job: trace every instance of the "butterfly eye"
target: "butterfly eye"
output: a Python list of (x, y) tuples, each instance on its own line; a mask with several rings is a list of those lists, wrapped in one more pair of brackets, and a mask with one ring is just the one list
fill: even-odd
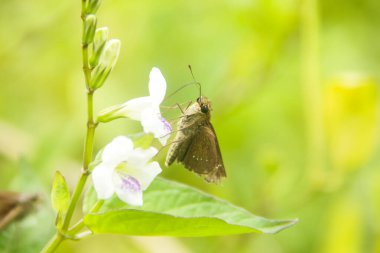
[(202, 113), (206, 113), (210, 110), (209, 109), (207, 105), (202, 105), (201, 107), (201, 111)]

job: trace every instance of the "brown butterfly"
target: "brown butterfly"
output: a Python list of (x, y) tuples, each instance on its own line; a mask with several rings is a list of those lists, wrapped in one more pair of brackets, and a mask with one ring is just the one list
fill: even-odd
[(0, 230), (2, 230), (9, 224), (13, 221), (23, 218), (26, 215), (32, 210), (35, 203), (39, 198), (37, 194), (29, 194), (31, 195), (21, 193), (13, 192), (2, 191), (0, 194)]
[(215, 131), (210, 121), (211, 102), (206, 97), (200, 96), (197, 101), (188, 107), (185, 111), (183, 116), (177, 124), (178, 131), (167, 155), (165, 164), (167, 166), (171, 165), (174, 161), (181, 163), (188, 169), (204, 177), (207, 182), (218, 183), (222, 179), (226, 177), (226, 174), (218, 142)]

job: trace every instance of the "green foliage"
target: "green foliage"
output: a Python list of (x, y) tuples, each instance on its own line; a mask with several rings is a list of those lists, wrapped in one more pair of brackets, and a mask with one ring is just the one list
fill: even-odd
[[(86, 225), (95, 233), (104, 234), (104, 233), (134, 235), (159, 235), (188, 237), (201, 236), (215, 236), (246, 233), (256, 232), (263, 233), (274, 233), (291, 226), (295, 224), (298, 220), (271, 220), (256, 216), (243, 209), (238, 207), (188, 186), (162, 179), (156, 179), (144, 194), (144, 206), (140, 209), (132, 209), (127, 206), (116, 197), (111, 200), (106, 202), (102, 209), (96, 214), (87, 214), (84, 220)], [(95, 198), (93, 190), (90, 190), (84, 203), (85, 210), (89, 210), (88, 206), (93, 206)]]
[(65, 179), (59, 171), (56, 171), (51, 192), (51, 200), (53, 208), (59, 215), (59, 217), (60, 217), (65, 214), (69, 206), (70, 200), (70, 193)]

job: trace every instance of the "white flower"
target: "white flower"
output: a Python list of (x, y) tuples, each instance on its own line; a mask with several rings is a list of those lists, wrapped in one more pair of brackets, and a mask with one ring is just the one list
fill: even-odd
[(143, 97), (137, 98), (127, 101), (124, 105), (123, 111), (129, 118), (140, 121), (143, 127), (145, 133), (153, 133), (155, 138), (159, 138), (162, 145), (165, 145), (167, 140), (170, 136), (172, 130), (170, 124), (161, 116), (160, 109), (160, 104), (164, 99), (166, 91), (166, 82), (163, 76), (158, 68), (154, 67), (151, 71), (149, 77), (149, 90), (150, 96)]
[(157, 153), (157, 149), (151, 147), (147, 149), (133, 148), (133, 143), (129, 138), (122, 136), (117, 137), (105, 147), (101, 155), (101, 162), (96, 166), (92, 172), (93, 185), (99, 199), (108, 199), (113, 196), (114, 192), (123, 201), (130, 205), (137, 206), (141, 206), (143, 202), (142, 192), (148, 187), (153, 180), (162, 170), (157, 162), (149, 162), (152, 157)]
[(98, 122), (106, 122), (116, 118), (125, 117), (140, 121), (143, 127), (145, 133), (152, 133), (156, 139), (157, 137), (163, 146), (166, 144), (167, 140), (170, 136), (172, 129), (169, 123), (161, 116), (160, 109), (160, 105), (164, 99), (166, 91), (166, 82), (162, 74), (158, 68), (153, 67), (149, 76), (149, 96), (141, 97), (130, 100), (121, 105), (117, 105), (106, 109), (101, 112), (98, 118)]

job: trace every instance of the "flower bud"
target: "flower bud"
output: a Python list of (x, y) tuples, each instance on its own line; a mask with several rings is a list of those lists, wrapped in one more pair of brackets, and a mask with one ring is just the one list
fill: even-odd
[(83, 36), (82, 41), (83, 45), (87, 45), (91, 43), (94, 39), (94, 38), (96, 27), (97, 20), (95, 15), (87, 15), (84, 22), (83, 27)]
[(112, 39), (106, 43), (99, 59), (99, 63), (98, 65), (94, 70), (92, 74), (92, 78), (91, 83), (90, 85), (92, 89), (96, 89), (101, 87), (104, 83), (115, 64), (118, 58), (120, 50), (120, 41), (116, 39)]
[(91, 83), (90, 87), (95, 90), (96, 89), (100, 88), (104, 83), (108, 76), (111, 71), (111, 69), (102, 68), (99, 66), (95, 68), (92, 76)]
[(97, 118), (97, 122), (105, 123), (111, 121), (115, 119), (124, 117), (123, 113), (124, 105), (122, 104), (118, 104), (120, 105), (116, 105), (106, 108), (99, 112), (99, 114)]
[(94, 38), (93, 45), (92, 55), (89, 61), (90, 66), (93, 68), (98, 64), (100, 56), (107, 41), (109, 32), (107, 27), (97, 28), (96, 30)]
[(105, 66), (112, 68), (113, 68), (117, 61), (119, 55), (120, 49), (120, 44), (121, 46), (120, 40), (116, 39), (110, 39), (105, 45), (105, 47), (101, 55), (99, 64)]
[(99, 8), (101, 3), (101, 0), (89, 0), (89, 1), (86, 8), (86, 13), (91, 14), (95, 14)]

